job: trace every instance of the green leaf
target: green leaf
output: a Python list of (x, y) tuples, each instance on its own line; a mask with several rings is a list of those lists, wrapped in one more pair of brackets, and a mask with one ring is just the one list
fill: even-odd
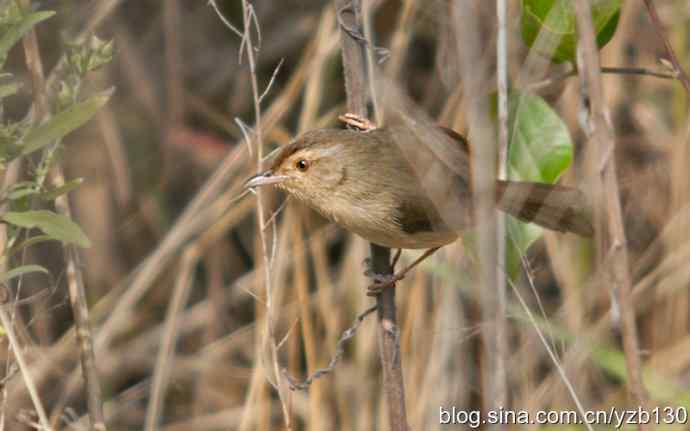
[(524, 93), (512, 92), (509, 96), (509, 178), (546, 183), (554, 183), (571, 164), (573, 155), (573, 145), (568, 128), (557, 113), (539, 96)]
[(90, 242), (79, 226), (67, 217), (47, 210), (38, 210), (36, 211), (14, 212), (5, 213), (0, 217), (6, 222), (19, 227), (28, 228), (38, 228), (53, 239), (69, 243), (73, 243), (82, 247), (90, 247)]
[[(508, 102), (509, 108), (508, 131), (509, 135), (508, 178), (518, 180), (545, 183), (555, 183), (563, 172), (571, 165), (573, 154), (573, 145), (568, 128), (556, 112), (539, 96), (511, 91)], [(526, 224), (515, 219), (509, 218), (506, 225), (508, 236), (507, 256), (508, 274), (515, 275), (520, 266), (520, 256), (524, 254), (532, 243), (542, 236), (544, 229), (534, 224)]]
[(96, 113), (109, 99), (112, 94), (112, 90), (102, 94), (94, 96), (82, 102), (78, 103), (59, 113), (43, 124), (31, 130), (25, 137), (23, 141), (22, 151), (22, 155), (26, 155), (38, 150), (56, 140), (61, 138), (80, 127), (91, 119)]
[(27, 181), (14, 184), (10, 189), (7, 194), (8, 199), (12, 200), (16, 200), (25, 197), (38, 193), (38, 186), (34, 182)]
[[(522, 0), (521, 32), (524, 42), (532, 49), (556, 63), (575, 60), (577, 43), (576, 18), (573, 0)], [(598, 47), (601, 48), (610, 41), (614, 34), (619, 20), (621, 5), (621, 0), (592, 0), (592, 16)]]
[(15, 255), (24, 249), (36, 244), (53, 240), (54, 239), (46, 235), (38, 235), (30, 238), (17, 245), (12, 247), (8, 250), (5, 250), (5, 253), (0, 256), (1, 257), (7, 254), (8, 258)]
[(68, 193), (75, 189), (83, 183), (83, 178), (77, 178), (68, 182), (57, 188), (44, 192), (40, 194), (41, 199), (48, 200), (53, 200), (60, 196)]
[(33, 26), (53, 16), (56, 13), (52, 11), (42, 11), (25, 15), (19, 20), (11, 24), (0, 37), (0, 65), (3, 64), (10, 49), (28, 32), (33, 28)]
[(0, 283), (4, 283), (11, 279), (21, 276), (25, 274), (39, 272), (49, 274), (49, 271), (43, 267), (38, 265), (25, 265), (13, 269), (2, 274), (0, 274)]

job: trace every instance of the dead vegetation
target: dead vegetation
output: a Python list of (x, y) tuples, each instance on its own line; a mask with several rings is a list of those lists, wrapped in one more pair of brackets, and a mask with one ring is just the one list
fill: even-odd
[[(313, 381), (308, 391), (289, 390), (285, 373), (300, 381), (332, 360), (343, 332), (374, 302), (366, 296), (362, 262), (369, 255), (368, 243), (337, 228), (291, 200), (274, 219), (270, 215), (284, 203), (282, 194), (262, 192), (262, 213), (257, 217), (255, 196), (239, 198), (245, 178), (256, 172), (258, 160), (302, 131), (335, 124), (346, 108), (337, 14), (331, 2), (295, 1), (216, 2), (240, 36), (228, 28), (206, 1), (46, 2), (58, 15), (37, 28), (39, 50), (48, 71), (58, 59), (61, 33), (90, 30), (115, 41), (115, 61), (90, 76), (93, 86), (117, 87), (112, 100), (86, 128), (67, 138), (63, 156), (66, 177), (84, 177), (84, 184), (70, 195), (74, 215), (94, 245), (80, 252), (108, 429), (217, 430), (324, 429), (371, 430), (388, 428), (374, 318), (361, 323), (332, 373)], [(658, 77), (604, 73), (601, 80), (615, 138), (615, 176), (619, 185), (634, 317), (643, 380), (649, 407), (690, 407), (689, 199), (688, 98), (682, 83)], [(637, 408), (626, 367), (620, 310), (597, 266), (593, 242), (548, 232), (524, 255), (525, 268), (506, 292), (506, 324), (500, 346), (506, 381), (494, 387), (511, 410), (577, 410), (576, 400), (587, 410)], [(495, 288), (477, 281), (476, 254), (459, 241), (441, 251), (397, 285), (400, 355), (406, 390), (407, 419), (411, 429), (439, 429), (439, 406), (488, 410), (486, 391), (496, 366), (483, 331), (494, 333), (495, 316), (482, 306), (482, 291)], [(378, 74), (399, 85), (429, 117), (465, 133), (470, 123), (467, 79), (477, 83), (476, 96), (496, 89), (496, 12), (494, 2), (469, 2), (465, 14), (476, 21), (479, 49), (471, 64), (462, 63), (463, 33), (456, 26), (460, 21), (446, 1), (387, 0), (364, 2), (373, 40), (368, 47)], [(62, 249), (55, 244), (33, 248), (23, 259), (49, 267), (57, 286), (46, 286), (44, 278), (23, 278), (21, 298), (49, 289), (50, 295), (16, 307), (15, 327), (40, 396), (54, 429), (87, 429), (87, 403), (69, 302)], [(519, 3), (507, 2), (508, 77), (523, 89), (532, 85), (564, 119), (575, 142), (576, 158), (561, 182), (583, 185), (587, 171), (584, 154), (588, 139), (580, 127), (580, 87), (565, 66), (549, 65), (529, 51), (519, 37)], [(601, 52), (601, 66), (667, 71), (658, 59), (670, 57), (642, 1), (625, 3), (615, 37)], [(4, 430), (21, 429), (34, 419), (28, 391), (2, 338)], [(690, 11), (685, 1), (654, 1), (666, 35), (682, 67), (689, 68)], [(21, 118), (32, 96), (22, 50), (12, 50), (7, 68), (25, 79), (25, 92), (4, 102), (5, 118)], [(410, 262), (418, 253), (405, 251), (401, 261)], [(259, 107), (254, 102), (272, 82)]]

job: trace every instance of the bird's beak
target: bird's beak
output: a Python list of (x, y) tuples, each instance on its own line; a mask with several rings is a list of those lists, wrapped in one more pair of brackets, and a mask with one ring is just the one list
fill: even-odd
[(290, 177), (283, 175), (274, 175), (271, 171), (267, 171), (253, 176), (246, 181), (244, 185), (245, 188), (253, 188), (261, 186), (270, 185), (280, 183), (288, 179)]

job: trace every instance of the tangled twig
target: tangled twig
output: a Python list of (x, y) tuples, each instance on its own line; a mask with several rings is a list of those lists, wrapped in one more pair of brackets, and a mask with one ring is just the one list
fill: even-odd
[(347, 24), (342, 18), (342, 14), (346, 12), (354, 13), (354, 9), (351, 2), (347, 2), (349, 3), (342, 7), (337, 12), (337, 17), (338, 25), (356, 41), (366, 47), (372, 50), (377, 57), (377, 63), (380, 64), (385, 62), (390, 56), (390, 52), (387, 48), (376, 46), (368, 41), (364, 35), (357, 29)]
[(298, 382), (292, 377), (288, 373), (286, 369), (282, 370), (283, 374), (288, 382), (289, 388), (292, 390), (307, 390), (316, 378), (317, 379), (332, 372), (344, 353), (344, 344), (350, 339), (354, 337), (360, 325), (368, 315), (377, 310), (377, 305), (373, 305), (357, 316), (357, 317), (353, 325), (349, 329), (345, 330), (336, 344), (336, 349), (335, 353), (327, 367), (318, 369), (312, 374), (306, 378), (302, 383)]

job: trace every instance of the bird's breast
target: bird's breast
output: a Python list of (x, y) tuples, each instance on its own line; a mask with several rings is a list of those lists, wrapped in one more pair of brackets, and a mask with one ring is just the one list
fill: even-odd
[(329, 201), (329, 205), (325, 207), (314, 207), (323, 215), (335, 223), (371, 242), (390, 248), (421, 249), (439, 247), (457, 240), (457, 233), (444, 227), (433, 224), (430, 219), (419, 214), (415, 217), (410, 216), (409, 210), (404, 216), (400, 211), (400, 202), (394, 197), (383, 194), (375, 198), (371, 197), (365, 199), (339, 198), (335, 193)]

